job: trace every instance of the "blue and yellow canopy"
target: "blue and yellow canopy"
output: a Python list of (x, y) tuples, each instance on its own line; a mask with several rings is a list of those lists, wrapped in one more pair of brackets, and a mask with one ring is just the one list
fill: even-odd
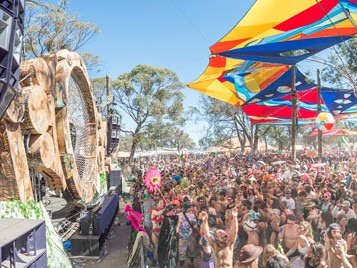
[[(232, 30), (215, 44), (210, 47), (211, 55), (208, 66), (202, 75), (188, 86), (211, 97), (221, 100), (233, 105), (241, 106), (253, 123), (291, 120), (291, 102), (289, 98), (292, 86), (290, 66), (295, 64), (329, 47), (354, 37), (357, 32), (357, 0), (256, 0), (250, 9)], [(298, 118), (309, 120), (317, 116), (317, 88), (315, 84), (306, 82), (306, 77), (297, 71), (295, 84), (299, 105)], [(323, 89), (322, 98), (323, 109), (342, 116), (346, 110), (353, 110), (355, 105), (354, 97), (345, 92), (338, 96), (339, 91), (330, 89)], [(335, 99), (340, 99), (340, 103), (336, 103)]]

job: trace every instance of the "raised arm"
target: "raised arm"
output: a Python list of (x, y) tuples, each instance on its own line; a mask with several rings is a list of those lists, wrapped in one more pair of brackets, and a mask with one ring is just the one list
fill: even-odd
[(227, 242), (231, 244), (234, 244), (237, 238), (238, 232), (238, 218), (237, 220), (238, 214), (238, 210), (235, 206), (232, 210), (231, 217), (232, 215), (231, 227), (230, 232), (229, 230), (228, 237), (229, 237)]
[(207, 241), (208, 241), (209, 245), (212, 246), (214, 245), (214, 242), (210, 236), (209, 232), (208, 217), (208, 216), (207, 212), (203, 211), (201, 213), (200, 211), (199, 218), (202, 220), (201, 229), (203, 232)]

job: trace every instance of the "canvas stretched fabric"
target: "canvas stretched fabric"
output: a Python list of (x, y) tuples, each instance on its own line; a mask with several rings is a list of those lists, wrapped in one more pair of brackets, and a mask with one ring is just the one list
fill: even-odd
[[(290, 85), (283, 84), (273, 84), (273, 93), (268, 91), (268, 87), (284, 75), (289, 81), (289, 65), (293, 65), (331, 46), (352, 38), (357, 33), (356, 20), (357, 2), (345, 0), (301, 0), (297, 1), (275, 0), (256, 0), (252, 7), (230, 32), (215, 44), (210, 47), (211, 55), (209, 63), (205, 71), (197, 80), (187, 85), (209, 96), (236, 106), (248, 105), (243, 109), (250, 118), (252, 123), (270, 122), (287, 123), (291, 122), (291, 102), (288, 98), (291, 93)], [(350, 101), (345, 101), (344, 97), (348, 95), (352, 97), (349, 91), (338, 97), (333, 91), (329, 96), (326, 95), (327, 102), (323, 109), (332, 109), (331, 114), (340, 106), (344, 109), (335, 112), (335, 116), (343, 117), (350, 116), (342, 113), (348, 108), (353, 110), (354, 104)], [(303, 102), (299, 102), (299, 120), (312, 120), (317, 114), (317, 98), (310, 94), (309, 99)], [(256, 112), (259, 107), (271, 109), (270, 114), (257, 114)], [(336, 98), (341, 99), (340, 105), (335, 105), (331, 100)], [(279, 99), (271, 99), (275, 93), (279, 93)], [(314, 84), (305, 90), (314, 89)], [(253, 99), (262, 92), (258, 99)], [(299, 50), (299, 54), (291, 52)], [(299, 85), (296, 90), (299, 92)], [(300, 84), (301, 80), (296, 81)]]

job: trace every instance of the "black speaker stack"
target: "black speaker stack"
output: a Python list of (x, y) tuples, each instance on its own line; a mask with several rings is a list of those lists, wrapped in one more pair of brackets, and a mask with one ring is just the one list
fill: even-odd
[(6, 110), (15, 96), (19, 82), (21, 50), (24, 31), (24, 10), (25, 0), (1, 0), (0, 3), (0, 119), (2, 118)]
[(105, 233), (111, 225), (114, 218), (118, 210), (119, 200), (118, 194), (116, 193), (110, 193), (104, 200), (99, 207), (93, 214), (93, 220), (92, 218), (93, 226), (93, 234), (97, 235), (101, 235)]
[(102, 202), (90, 210), (83, 214), (80, 220), (80, 227), (79, 231), (72, 236), (71, 241), (71, 256), (92, 257), (99, 257), (103, 245), (106, 239), (119, 207), (119, 198), (118, 193), (110, 193), (106, 195)]
[(109, 178), (109, 183), (108, 188), (110, 189), (114, 189), (112, 190), (120, 195), (122, 194), (122, 173), (120, 169), (113, 169), (110, 171)]
[(114, 152), (119, 146), (120, 138), (121, 122), (121, 118), (120, 116), (115, 114), (111, 114), (108, 119), (107, 124), (107, 153), (108, 155)]

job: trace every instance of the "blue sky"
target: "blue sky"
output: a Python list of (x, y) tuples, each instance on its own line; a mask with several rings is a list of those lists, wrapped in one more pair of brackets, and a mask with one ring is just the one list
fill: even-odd
[[(235, 26), (252, 4), (253, 0), (151, 0), (132, 0), (128, 1), (116, 0), (97, 1), (91, 0), (71, 0), (69, 4), (68, 13), (79, 13), (79, 20), (93, 23), (101, 29), (101, 33), (94, 38), (83, 50), (100, 56), (101, 66), (102, 71), (91, 78), (109, 75), (113, 80), (123, 73), (129, 72), (138, 64), (145, 64), (150, 66), (167, 68), (176, 72), (183, 83), (189, 83), (198, 78), (207, 66), (210, 53), (209, 47), (219, 40)], [(189, 88), (183, 90), (185, 97), (185, 106), (198, 106), (197, 102), (201, 94)], [(201, 136), (203, 126), (192, 122), (184, 129), (196, 142)]]

